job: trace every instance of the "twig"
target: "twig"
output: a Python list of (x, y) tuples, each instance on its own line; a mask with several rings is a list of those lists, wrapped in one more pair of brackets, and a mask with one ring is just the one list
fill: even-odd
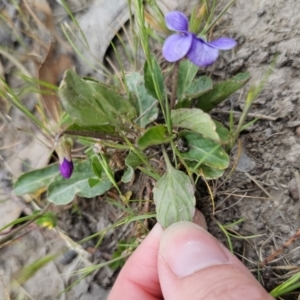
[(300, 237), (300, 228), (288, 241), (284, 243), (282, 247), (274, 252), (263, 261), (260, 263), (260, 267), (264, 267), (267, 264), (273, 260), (278, 256), (285, 250), (283, 249), (289, 248), (287, 247), (297, 239)]
[(246, 172), (243, 173), (254, 182), (267, 196), (269, 196), (270, 199), (274, 199), (273, 198), (269, 192), (261, 186), (257, 180), (248, 173)]

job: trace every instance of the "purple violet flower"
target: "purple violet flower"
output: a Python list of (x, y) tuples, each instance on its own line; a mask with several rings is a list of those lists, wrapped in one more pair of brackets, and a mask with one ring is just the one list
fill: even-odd
[(186, 16), (182, 13), (178, 11), (169, 12), (165, 17), (167, 28), (178, 33), (173, 34), (166, 39), (163, 46), (162, 51), (164, 58), (169, 62), (175, 62), (186, 56), (194, 64), (201, 67), (205, 67), (210, 65), (215, 62), (219, 54), (219, 50), (228, 50), (233, 48), (237, 43), (234, 39), (223, 37), (213, 41), (207, 42), (197, 36), (193, 33), (188, 31), (189, 22)]
[(72, 160), (70, 161), (69, 161), (65, 158), (64, 158), (62, 163), (60, 163), (60, 172), (63, 177), (68, 179), (69, 178), (71, 177), (73, 170), (73, 164)]
[(73, 144), (72, 139), (62, 136), (57, 143), (56, 148), (56, 152), (58, 156), (60, 165), (59, 167), (61, 175), (65, 178), (70, 178), (72, 174), (74, 166), (73, 165), (71, 153), (71, 149)]

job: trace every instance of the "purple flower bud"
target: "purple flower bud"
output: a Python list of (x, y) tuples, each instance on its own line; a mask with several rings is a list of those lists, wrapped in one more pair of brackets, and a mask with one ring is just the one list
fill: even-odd
[(57, 143), (56, 148), (56, 153), (58, 154), (60, 166), (60, 171), (61, 175), (65, 178), (70, 178), (72, 174), (73, 170), (73, 164), (71, 154), (72, 143), (73, 145), (72, 139), (63, 136), (60, 139)]
[(169, 13), (165, 16), (166, 24), (169, 29), (177, 32), (166, 39), (162, 48), (162, 52), (165, 59), (170, 62), (174, 62), (186, 57), (193, 63), (198, 66), (205, 67), (210, 65), (215, 62), (219, 54), (219, 50), (229, 50), (236, 46), (236, 42), (234, 39), (223, 37), (213, 41), (207, 42), (197, 36), (193, 33), (188, 31), (188, 19), (184, 14), (178, 11), (174, 11)]
[(65, 158), (64, 158), (62, 163), (60, 165), (60, 171), (61, 175), (65, 178), (70, 178), (72, 174), (73, 170), (73, 164), (72, 160), (70, 161), (69, 161)]

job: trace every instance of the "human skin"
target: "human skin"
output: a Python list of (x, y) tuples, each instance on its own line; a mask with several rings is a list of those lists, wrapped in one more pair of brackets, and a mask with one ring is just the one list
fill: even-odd
[(249, 300), (263, 300), (273, 299), (262, 287), (242, 263), (227, 249), (203, 228), (191, 222), (178, 222), (165, 230), (157, 223), (149, 234), (128, 260), (120, 273), (108, 299), (113, 300), (122, 299), (127, 300), (147, 300), (162, 299), (169, 300), (196, 299)]

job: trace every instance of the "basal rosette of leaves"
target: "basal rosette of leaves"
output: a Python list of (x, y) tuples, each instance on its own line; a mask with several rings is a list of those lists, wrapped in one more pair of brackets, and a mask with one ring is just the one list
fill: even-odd
[[(223, 38), (208, 43), (189, 31), (187, 18), (180, 12), (173, 12), (166, 15), (167, 28), (178, 32), (167, 38), (162, 51), (168, 62), (178, 61), (178, 73), (173, 84), (176, 88), (176, 102), (174, 107), (170, 107), (170, 93), (165, 85), (165, 73), (154, 55), (147, 55), (143, 73), (135, 72), (125, 75), (123, 84), (125, 89), (95, 81), (89, 78), (82, 78), (72, 70), (67, 70), (59, 89), (59, 94), (66, 118), (62, 131), (59, 136), (60, 140), (71, 137), (87, 146), (86, 159), (72, 160), (69, 142), (58, 142), (61, 175), (58, 164), (53, 164), (41, 169), (25, 173), (16, 181), (14, 189), (17, 196), (35, 192), (40, 189), (47, 189), (47, 200), (58, 205), (71, 203), (76, 195), (84, 197), (93, 197), (104, 194), (113, 186), (118, 189), (113, 174), (120, 169), (124, 171), (122, 180), (125, 184), (131, 182), (137, 169), (145, 173), (156, 181), (153, 193), (158, 222), (165, 228), (173, 223), (184, 220), (192, 220), (194, 213), (196, 200), (194, 195), (195, 185), (194, 177), (201, 176), (207, 180), (219, 178), (229, 166), (229, 155), (223, 148), (231, 142), (231, 132), (220, 123), (210, 117), (209, 111), (246, 84), (250, 77), (248, 73), (241, 73), (225, 81), (214, 83), (210, 77), (197, 75), (200, 66), (206, 66), (217, 59), (219, 49), (223, 50), (230, 49), (237, 44), (234, 40)], [(161, 154), (162, 147), (166, 167), (166, 174), (161, 174), (160, 170), (156, 170), (152, 160), (161, 158), (147, 155), (145, 150), (150, 148)], [(114, 151), (123, 152), (124, 165), (111, 167)], [(176, 143), (179, 138), (186, 143), (184, 151), (176, 147)], [(184, 49), (178, 49), (178, 43), (183, 40)], [(95, 144), (101, 145), (101, 150), (93, 151)], [(179, 166), (185, 166), (187, 171), (179, 170)], [(161, 113), (164, 119), (157, 119)]]

